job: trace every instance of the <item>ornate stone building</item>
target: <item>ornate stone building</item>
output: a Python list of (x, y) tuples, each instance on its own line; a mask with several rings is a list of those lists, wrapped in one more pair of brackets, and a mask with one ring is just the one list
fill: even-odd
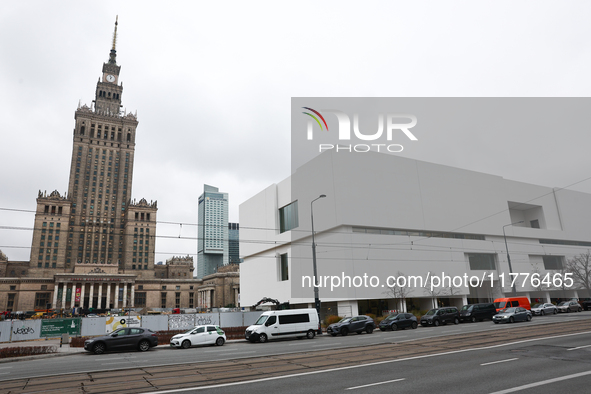
[[(157, 203), (142, 198), (138, 202), (131, 199), (136, 133), (138, 122), (136, 114), (121, 112), (123, 87), (119, 80), (121, 67), (116, 63), (117, 21), (108, 62), (104, 63), (91, 106), (80, 105), (75, 112), (71, 166), (67, 193), (62, 195), (56, 190), (49, 194), (40, 191), (38, 195), (31, 251), (29, 262), (10, 262), (4, 254), (0, 254), (0, 310), (68, 309), (77, 307), (103, 309), (131, 307), (160, 308), (203, 308), (220, 307), (239, 303), (223, 291), (207, 284), (207, 290), (199, 290), (204, 284), (203, 280), (193, 279), (193, 258), (189, 256), (169, 259), (166, 265), (154, 266)], [(216, 297), (211, 291), (222, 292), (222, 304), (215, 303)]]

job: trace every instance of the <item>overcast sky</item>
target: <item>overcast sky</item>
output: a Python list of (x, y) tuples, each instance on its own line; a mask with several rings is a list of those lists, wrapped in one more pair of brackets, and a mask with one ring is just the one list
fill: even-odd
[[(429, 2), (395, 1), (139, 1), (42, 1), (2, 2), (0, 17), (0, 208), (34, 211), (38, 190), (66, 192), (71, 160), (74, 114), (79, 102), (90, 105), (103, 64), (108, 60), (115, 18), (119, 14), (117, 53), (123, 87), (122, 104), (127, 111), (137, 111), (139, 123), (137, 134), (132, 197), (158, 201), (158, 221), (186, 224), (158, 223), (158, 236), (196, 237), (197, 201), (205, 182), (230, 194), (230, 221), (238, 221), (238, 205), (272, 183), (278, 182), (290, 175), (290, 97), (490, 97), (588, 97), (591, 91), (590, 3), (577, 1), (433, 1)], [(509, 179), (560, 188), (591, 177), (590, 130), (556, 130), (556, 135), (538, 135), (535, 130), (524, 130), (522, 135), (497, 135), (496, 139), (448, 135), (438, 155), (417, 149), (405, 154), (409, 157), (497, 175)], [(0, 210), (0, 249), (13, 261), (29, 260), (32, 231), (6, 227), (33, 228), (34, 213)], [(174, 255), (196, 254), (196, 240), (157, 238), (156, 261), (163, 261)], [(591, 193), (591, 181), (584, 181), (571, 188)]]

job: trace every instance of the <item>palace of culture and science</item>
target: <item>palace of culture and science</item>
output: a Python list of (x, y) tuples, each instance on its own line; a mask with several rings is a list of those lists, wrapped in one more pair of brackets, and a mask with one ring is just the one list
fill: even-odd
[(0, 311), (87, 308), (103, 309), (138, 308), (154, 309), (163, 308), (206, 308), (236, 305), (239, 287), (236, 267), (223, 267), (215, 274), (199, 279), (193, 279), (193, 257), (173, 257), (162, 265), (155, 265), (155, 247), (157, 203), (142, 198), (138, 201), (131, 198), (134, 164), (135, 141), (138, 124), (136, 113), (121, 113), (123, 86), (120, 80), (120, 67), (116, 61), (117, 21), (108, 61), (104, 63), (91, 106), (81, 105), (76, 109), (71, 164), (67, 194), (39, 192), (38, 196), (30, 258), (30, 262), (12, 262), (0, 251)]

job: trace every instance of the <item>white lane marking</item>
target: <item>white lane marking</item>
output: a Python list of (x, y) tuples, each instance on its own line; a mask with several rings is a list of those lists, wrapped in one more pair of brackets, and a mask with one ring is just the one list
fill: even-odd
[(14, 367), (10, 366), (8, 367), (0, 367), (0, 369), (9, 369)]
[(591, 347), (591, 345), (584, 345), (586, 346), (581, 346), (573, 348), (570, 348), (566, 350), (568, 351), (575, 350), (583, 348)]
[[(235, 386), (276, 380), (310, 375), (368, 367), (376, 365), (380, 365), (419, 359), (437, 357), (439, 356), (453, 354), (504, 347), (528, 342), (559, 338), (577, 335), (591, 334), (591, 331), (567, 334), (548, 337), (536, 338), (512, 342), (512, 343), (493, 345), (482, 347), (465, 349), (441, 353), (417, 356), (400, 359), (381, 361), (372, 363), (315, 371), (306, 372), (295, 374), (278, 376), (245, 381), (205, 386), (201, 386), (170, 390), (141, 393), (144, 394), (164, 394), (188, 391), (204, 390), (225, 387)], [(503, 394), (503, 392), (499, 392), (491, 394)], [(591, 374), (591, 370), (587, 373)]]
[(518, 358), (511, 358), (513, 359), (508, 359), (491, 362), (479, 364), (482, 366), (484, 366), (494, 364), (506, 362), (511, 361), (518, 360)]
[(346, 390), (351, 390), (373, 386), (390, 383), (405, 380), (405, 378), (401, 378), (399, 379), (392, 380), (381, 382), (375, 383), (359, 386), (354, 387), (346, 388)]
[(137, 358), (134, 356), (130, 357), (120, 357), (116, 358), (102, 359), (103, 358), (94, 360), (96, 361), (106, 361), (119, 360), (131, 358)]
[(106, 364), (100, 364), (103, 365), (107, 365), (122, 364), (129, 364), (129, 362), (127, 361), (123, 361), (121, 362), (117, 362)]
[(342, 343), (331, 343), (329, 344), (313, 345), (312, 347), (328, 346), (339, 345)]
[(303, 342), (305, 343), (300, 342), (298, 343), (288, 344), (288, 346), (296, 346), (307, 345), (307, 343)]
[(226, 351), (232, 351), (233, 349), (229, 348), (231, 349), (226, 349), (212, 350), (204, 351), (204, 353), (214, 353)]
[(565, 376), (557, 377), (559, 378), (554, 378), (543, 381), (528, 384), (495, 392), (490, 394), (505, 394), (519, 391), (548, 384), (553, 383), (560, 381), (571, 379), (583, 376), (590, 375), (591, 371), (586, 371), (588, 372), (583, 372)]
[(6, 372), (4, 373), (0, 373), (0, 375), (5, 375), (10, 374), (10, 372)]

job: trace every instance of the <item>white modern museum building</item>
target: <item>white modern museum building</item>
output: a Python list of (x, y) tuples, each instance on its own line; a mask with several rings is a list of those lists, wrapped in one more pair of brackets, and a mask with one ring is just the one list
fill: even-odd
[[(340, 315), (371, 313), (379, 314), (387, 310), (425, 310), (437, 305), (456, 305), (489, 301), (514, 294), (529, 297), (531, 301), (547, 301), (591, 296), (568, 281), (563, 281), (565, 262), (591, 249), (591, 195), (575, 191), (528, 184), (492, 175), (380, 153), (356, 153), (327, 151), (298, 168), (291, 177), (268, 187), (240, 205), (241, 254), (244, 259), (240, 269), (241, 307), (249, 308), (266, 296), (293, 306), (314, 307), (314, 290), (309, 279), (313, 276), (311, 207), (313, 211), (318, 277), (326, 279), (319, 284), (319, 296), (323, 308)], [(416, 279), (415, 283), (389, 287), (388, 276)], [(433, 288), (416, 280), (418, 276), (428, 280), (450, 278)], [(513, 290), (511, 278), (517, 278)]]

